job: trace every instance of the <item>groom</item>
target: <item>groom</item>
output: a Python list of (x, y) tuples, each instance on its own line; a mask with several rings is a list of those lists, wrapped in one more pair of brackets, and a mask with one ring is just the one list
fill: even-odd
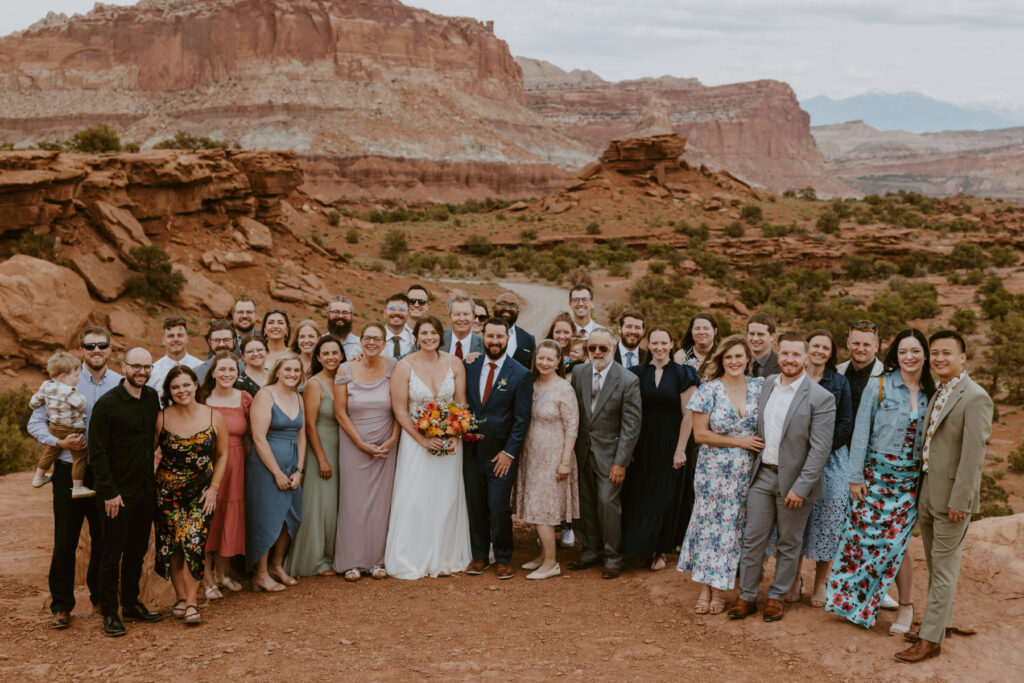
[(521, 364), (506, 354), (509, 336), (507, 320), (500, 318), (492, 318), (484, 324), (483, 333), (485, 354), (467, 366), (467, 395), (470, 409), (481, 422), (477, 432), (484, 439), (467, 443), (463, 463), (463, 472), (470, 527), (472, 561), (466, 569), (467, 575), (481, 575), (488, 565), (489, 545), (493, 544), (498, 579), (511, 579), (514, 573), (510, 565), (513, 547), (513, 533), (510, 499), (515, 480), (517, 462), (529, 424), (532, 410), (533, 384), (530, 372)]

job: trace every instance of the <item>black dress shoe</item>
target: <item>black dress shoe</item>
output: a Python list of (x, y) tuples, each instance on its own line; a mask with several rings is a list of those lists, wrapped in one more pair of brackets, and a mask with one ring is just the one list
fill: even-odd
[(598, 561), (589, 562), (580, 560), (575, 560), (568, 563), (568, 568), (575, 571), (578, 570), (584, 570), (600, 566), (600, 562)]
[(139, 622), (150, 623), (161, 621), (164, 617), (162, 613), (149, 611), (141, 602), (134, 605), (122, 610), (123, 617), (127, 620), (131, 620)]
[(619, 577), (622, 572), (622, 569), (617, 567), (605, 567), (602, 573), (602, 579), (614, 579)]
[(68, 628), (70, 621), (70, 615), (68, 611), (63, 610), (54, 613), (52, 619), (51, 628), (58, 630), (62, 630)]
[(126, 631), (125, 627), (120, 619), (116, 616), (104, 616), (103, 621), (103, 626), (105, 634), (110, 637), (119, 637), (125, 635)]

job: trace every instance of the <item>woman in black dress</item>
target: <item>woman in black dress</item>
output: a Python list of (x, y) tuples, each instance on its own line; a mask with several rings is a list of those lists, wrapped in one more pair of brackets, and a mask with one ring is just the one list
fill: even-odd
[(648, 334), (648, 346), (651, 356), (649, 362), (629, 369), (639, 377), (643, 409), (641, 432), (622, 490), (622, 542), (623, 554), (630, 557), (650, 559), (652, 572), (665, 568), (664, 554), (673, 552), (678, 543), (675, 537), (680, 521), (683, 466), (686, 461), (686, 446), (692, 430), (691, 416), (686, 407), (699, 382), (696, 371), (691, 367), (671, 361), (672, 341), (668, 328), (656, 325)]

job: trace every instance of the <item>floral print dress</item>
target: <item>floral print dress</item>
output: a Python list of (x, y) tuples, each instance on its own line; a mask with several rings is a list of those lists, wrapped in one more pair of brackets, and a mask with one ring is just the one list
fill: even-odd
[[(723, 591), (734, 587), (741, 549), (742, 533), (745, 522), (745, 502), (754, 452), (736, 447), (715, 447), (702, 444), (699, 449), (694, 485), (695, 491), (694, 507), (680, 553), (677, 568), (681, 572), (690, 572), (692, 580)], [(709, 414), (709, 430), (719, 434), (737, 437), (757, 435), (757, 404), (764, 379), (748, 377), (744, 415), (740, 416), (729, 399), (720, 378), (699, 386), (687, 406), (691, 412)]]
[(184, 437), (162, 429), (159, 440), (162, 458), (156, 472), (157, 510), (155, 525), (156, 548), (155, 568), (160, 577), (167, 578), (171, 558), (178, 549), (183, 550), (186, 567), (195, 579), (203, 579), (205, 550), (212, 515), (205, 514), (199, 501), (203, 491), (211, 484), (215, 455), (216, 433), (212, 425), (192, 436)]

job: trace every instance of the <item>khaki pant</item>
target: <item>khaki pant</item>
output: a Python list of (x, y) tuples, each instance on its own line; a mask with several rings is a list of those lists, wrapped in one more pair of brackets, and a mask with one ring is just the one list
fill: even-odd
[(920, 630), (921, 637), (929, 642), (940, 643), (945, 639), (945, 628), (952, 626), (954, 601), (962, 554), (962, 546), (972, 514), (967, 514), (965, 520), (959, 523), (951, 523), (948, 518), (948, 503), (930, 500), (927, 492), (929, 488), (921, 483), (919, 503), (919, 523), (929, 574), (927, 604)]
[[(82, 481), (85, 475), (87, 454), (86, 449), (80, 450), (71, 450), (72, 458), (72, 481)], [(48, 470), (58, 458), (63, 449), (59, 446), (46, 446), (37, 466), (43, 470)], [(85, 428), (68, 427), (48, 422), (48, 428), (51, 435), (58, 439), (62, 439), (72, 434), (85, 434)]]

